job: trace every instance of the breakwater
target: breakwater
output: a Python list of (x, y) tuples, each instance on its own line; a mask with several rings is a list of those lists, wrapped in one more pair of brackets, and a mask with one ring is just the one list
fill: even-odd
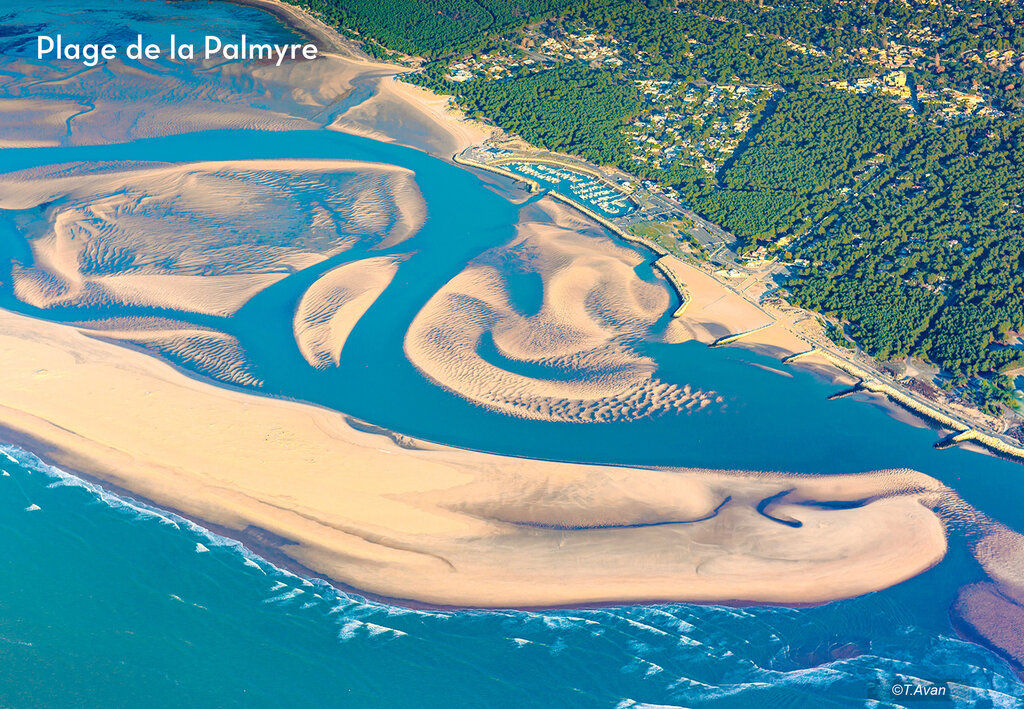
[(526, 184), (529, 188), (530, 193), (536, 193), (540, 191), (540, 186), (538, 182), (529, 178), (499, 167), (455, 155), (452, 158), (455, 163), (462, 165), (476, 168), (504, 176), (518, 182)]
[(670, 255), (665, 255), (658, 259), (652, 264), (654, 268), (658, 269), (674, 287), (681, 300), (680, 304), (672, 314), (672, 318), (677, 318), (683, 315), (691, 300), (689, 293), (685, 285), (669, 263), (673, 257)]
[(935, 443), (934, 446), (936, 449), (943, 450), (974, 439), (978, 433), (975, 429), (969, 429), (951, 435)]
[(851, 387), (832, 394), (827, 397), (827, 400), (831, 401), (840, 399), (864, 391), (863, 386), (859, 383)]
[(821, 352), (816, 348), (811, 348), (811, 349), (784, 357), (781, 361), (782, 364), (792, 364), (806, 357)]
[(714, 341), (709, 347), (714, 348), (728, 345), (755, 333), (766, 329), (775, 325), (774, 321), (747, 331), (723, 336)]
[[(836, 367), (858, 378), (861, 382), (853, 389), (880, 394), (905, 408), (945, 427), (955, 432), (954, 436), (940, 442), (940, 447), (945, 448), (961, 443), (972, 441), (1000, 455), (1020, 461), (1024, 461), (1024, 447), (1010, 443), (994, 435), (980, 431), (965, 422), (953, 417), (934, 406), (925, 403), (889, 384), (878, 380), (873, 374), (847, 361), (837, 357), (825, 350), (821, 350), (820, 354)], [(854, 391), (839, 392), (843, 396)], [(839, 397), (833, 395), (830, 399)]]

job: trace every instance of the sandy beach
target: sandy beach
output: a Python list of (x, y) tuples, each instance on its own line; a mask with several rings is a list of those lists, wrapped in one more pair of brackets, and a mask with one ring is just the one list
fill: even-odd
[(292, 28), (304, 34), (314, 41), (321, 52), (337, 54), (358, 59), (365, 59), (366, 55), (360, 50), (357, 44), (342, 37), (337, 31), (309, 13), (296, 6), (276, 0), (222, 0), (232, 4), (257, 8), (273, 15)]
[[(723, 472), (650, 470), (544, 463), (411, 443), (355, 430), (341, 413), (232, 391), (194, 379), (117, 341), (141, 345), (232, 382), (252, 384), (244, 355), (230, 336), (177, 324), (102, 323), (90, 325), (90, 336), (69, 327), (0, 312), (0, 340), (9, 374), (0, 385), (3, 424), (51, 461), (243, 537), (266, 534), (285, 558), (335, 581), (375, 594), (441, 605), (524, 606), (663, 600), (817, 603), (883, 588), (919, 573), (944, 557), (947, 539), (934, 505), (947, 493), (934, 481), (910, 471), (819, 478)], [(359, 241), (395, 245), (419, 228), (424, 214), (414, 184), (402, 170), (366, 165), (267, 161), (184, 165), (83, 165), (5, 176), (4, 207), (21, 210), (36, 259), (16, 273), (15, 292), (32, 305), (136, 303), (225, 316), (281, 276), (281, 259), (300, 269)], [(627, 418), (659, 409), (714, 405), (714, 394), (668, 385), (653, 378), (654, 363), (626, 345), (662, 315), (671, 301), (665, 285), (640, 281), (633, 271), (642, 258), (568, 208), (546, 200), (523, 219), (514, 248), (525, 249), (546, 293), (538, 313), (522, 312), (488, 262), (498, 251), (473, 262), (427, 304), (406, 340), (412, 361), (444, 387), (513, 415), (572, 420)], [(334, 129), (370, 132), (447, 157), (487, 131), (447, 110), (445, 100), (393, 81), (395, 67), (333, 56), (280, 68), (224, 69), (229, 87), (246, 85), (231, 72), (250, 71), (279, 108), (275, 122), (311, 115), (368, 81), (371, 91), (327, 122)], [(349, 330), (393, 276), (393, 264), (370, 260), (347, 264), (322, 276), (299, 304), (294, 324), (298, 346), (313, 367), (336, 366)], [(721, 302), (712, 285), (686, 273), (704, 306), (694, 308), (688, 326), (698, 339), (756, 323), (739, 302)], [(574, 367), (579, 376), (548, 381), (487, 365), (475, 344), (485, 330), (508, 361)], [(79, 128), (80, 140), (103, 141), (124, 125), (105, 116), (133, 108), (111, 100)], [(109, 275), (105, 259), (127, 249), (143, 260), (134, 272)], [(247, 219), (246, 238), (225, 246), (217, 235), (222, 222)], [(282, 198), (304, 215), (309, 202), (319, 205), (312, 224), (282, 222)], [(214, 120), (204, 103), (191, 120), (221, 128), (240, 118), (227, 112)], [(452, 308), (467, 297), (483, 305), (490, 321)], [(820, 503), (868, 496), (870, 502), (840, 511)], [(114, 66), (114, 82), (149, 81)], [(290, 244), (311, 228), (324, 230), (324, 239), (301, 238), (302, 250)], [(345, 222), (349, 240), (332, 241), (336, 222)], [(146, 133), (168, 125), (154, 114)], [(138, 120), (119, 139), (137, 136)]]
[[(671, 601), (813, 605), (887, 588), (931, 568), (947, 554), (947, 531), (975, 513), (949, 489), (923, 474), (904, 470), (813, 476), (735, 471), (661, 470), (543, 462), (454, 449), (355, 424), (340, 412), (238, 391), (197, 379), (126, 344), (172, 359), (226, 384), (261, 385), (236, 337), (171, 319), (93, 322), (76, 329), (0, 310), (0, 344), (6, 372), (0, 383), (0, 423), (13, 439), (48, 461), (257, 545), (275, 559), (376, 596), (442, 606), (500, 607)], [(428, 214), (412, 173), (378, 164), (305, 160), (188, 164), (81, 164), (0, 177), (0, 208), (18, 210), (17, 225), (30, 241), (32, 261), (13, 270), (14, 292), (24, 303), (42, 308), (130, 304), (226, 318), (285, 276), (359, 245), (394, 246), (417, 234)], [(658, 380), (656, 362), (633, 347), (673, 305), (667, 284), (642, 280), (635, 271), (645, 259), (563, 204), (545, 198), (525, 209), (513, 242), (474, 259), (447, 281), (416, 315), (403, 343), (410, 362), (434, 383), (480, 406), (512, 416), (549, 421), (606, 421), (718, 406), (718, 394)], [(339, 130), (415, 147), (444, 159), (487, 138), (493, 129), (463, 117), (444, 98), (395, 80), (404, 68), (365, 60), (346, 40), (295, 8), (270, 0), (244, 0), (290, 21), (330, 50), (321, 59), (282, 66), (226, 64), (199, 76), (110, 62), (103, 75), (9, 61), (11, 99), (0, 103), (0, 129), (13, 145), (86, 145), (218, 128)], [(290, 323), (299, 352), (314, 369), (338, 367), (349, 333), (395, 278), (400, 256), (359, 258), (320, 274), (298, 301)], [(808, 345), (772, 316), (696, 267), (668, 258), (689, 296), (687, 308), (662, 334), (666, 342), (713, 342), (724, 336), (755, 331), (736, 343), (780, 358), (806, 350)], [(1004, 631), (1005, 618), (1022, 618), (1019, 536), (999, 535), (987, 521), (989, 541), (972, 549), (993, 579), (964, 589), (954, 611), (960, 624), (1021, 663), (1020, 643)], [(514, 254), (543, 293), (535, 310), (522, 306), (498, 263)], [(225, 244), (226, 224), (244, 234)], [(801, 362), (835, 371), (826, 360)]]
[[(813, 603), (865, 593), (916, 575), (941, 559), (947, 546), (942, 522), (935, 510), (950, 493), (928, 477), (910, 471), (819, 477), (584, 466), (507, 458), (435, 446), (396, 445), (391, 438), (353, 430), (343, 415), (315, 407), (228, 390), (193, 379), (144, 354), (90, 338), (70, 328), (2, 312), (0, 338), (7, 373), (0, 385), (0, 409), (4, 423), (56, 465), (88, 474), (158, 504), (238, 533), (260, 529), (282, 540), (281, 554), (336, 581), (379, 595), (443, 605), (536, 606), (602, 602), (666, 600)], [(834, 500), (870, 500), (852, 509), (832, 509)]]

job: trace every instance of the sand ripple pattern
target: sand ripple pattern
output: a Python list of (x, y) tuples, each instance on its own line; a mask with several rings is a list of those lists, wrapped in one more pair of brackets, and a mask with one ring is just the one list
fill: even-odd
[(83, 333), (100, 340), (130, 343), (187, 367), (192, 370), (217, 380), (259, 388), (265, 383), (253, 373), (253, 365), (236, 337), (219, 331), (200, 327), (187, 322), (155, 317), (115, 317), (74, 323)]
[(21, 300), (38, 307), (116, 304), (162, 307), (221, 316), (233, 313), (253, 295), (277, 281), (356, 245), (387, 247), (411, 237), (423, 223), (426, 208), (410, 172), (401, 168), (338, 160), (261, 160), (174, 165), (145, 163), (80, 165), (5, 175), (0, 207), (19, 211), (14, 217), (32, 249), (33, 264), (14, 266), (14, 292)]
[[(669, 410), (700, 410), (722, 399), (715, 394), (660, 381), (655, 375), (656, 362), (636, 351), (633, 343), (644, 337), (668, 306), (668, 295), (663, 286), (642, 281), (633, 270), (640, 261), (637, 255), (614, 244), (606, 236), (539, 219), (520, 223), (518, 238), (510, 244), (485, 253), (443, 287), (418, 314), (408, 331), (404, 347), (411, 362), (433, 382), (487, 408), (523, 418), (556, 421), (600, 421), (629, 420)], [(514, 302), (513, 290), (535, 290), (539, 281), (543, 294), (535, 313), (528, 306)], [(558, 207), (547, 207), (558, 218)]]
[(296, 341), (303, 356), (310, 365), (320, 370), (339, 365), (343, 347), (349, 335), (358, 322), (392, 280), (398, 268), (399, 258), (391, 256), (380, 256), (343, 264), (330, 271), (315, 282), (304, 294), (294, 315), (294, 330)]

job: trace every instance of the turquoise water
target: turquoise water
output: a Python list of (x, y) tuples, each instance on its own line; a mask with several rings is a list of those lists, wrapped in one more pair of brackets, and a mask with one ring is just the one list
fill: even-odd
[[(979, 646), (958, 640), (950, 625), (947, 609), (958, 588), (983, 576), (956, 537), (946, 560), (925, 574), (880, 593), (810, 609), (704, 607), (682, 604), (546, 612), (419, 611), (375, 603), (291, 576), (186, 522), (100, 492), (39, 463), (23, 452), (11, 448), (0, 481), (0, 541), (6, 553), (0, 583), (0, 706), (630, 707), (635, 706), (861, 706), (874, 695), (873, 682), (897, 674), (962, 684), (963, 706), (1015, 706), (1023, 688), (1000, 659)], [(381, 253), (414, 253), (353, 332), (337, 370), (313, 371), (300, 356), (291, 333), (292, 311), (305, 288), (331, 266), (366, 254), (357, 248), (267, 288), (229, 319), (144, 308), (67, 308), (36, 311), (12, 297), (9, 274), (0, 271), (0, 306), (59, 322), (110, 315), (166, 315), (214, 327), (239, 337), (268, 393), (313, 401), (413, 436), (482, 450), (563, 460), (828, 473), (911, 466), (947, 483), (975, 507), (1017, 530), (1024, 530), (1024, 478), (1021, 466), (962, 450), (934, 451), (935, 433), (896, 421), (881, 408), (854, 397), (827, 403), (835, 387), (801, 370), (768, 371), (779, 363), (738, 349), (637, 342), (659, 365), (658, 378), (720, 393), (725, 403), (693, 414), (667, 414), (628, 423), (558, 424), (514, 419), (476, 407), (426, 381), (403, 355), (402, 340), (420, 306), (472, 259), (512, 239), (519, 208), (494, 193), (470, 173), (410, 149), (328, 131), (266, 133), (233, 130), (192, 133), (115, 145), (4, 150), (2, 170), (81, 160), (207, 160), (286, 157), (351, 158), (412, 168), (428, 206), (427, 224), (413, 239)], [(284, 30), (265, 14), (222, 4), (133, 1), (107, 7), (104, 21), (117, 30), (144, 23), (154, 32), (199, 26), (274, 34)], [(104, 34), (82, 19), (80, 3), (59, 3), (31, 12), (0, 5), (7, 54), (24, 46), (19, 38), (50, 25)], [(10, 219), (0, 213), (0, 264), (32, 258)], [(539, 307), (539, 282), (531, 277), (511, 277), (513, 297), (524, 310)], [(637, 276), (656, 280), (648, 265)]]
[(3, 459), (0, 481), (0, 541), (5, 551), (0, 579), (0, 704), (15, 707), (292, 707), (628, 707), (645, 705), (732, 707), (789, 706), (862, 706), (876, 678), (901, 676), (959, 682), (965, 707), (986, 700), (1009, 707), (1019, 687), (1009, 671), (988, 652), (941, 630), (945, 615), (929, 602), (948, 583), (938, 568), (884, 593), (810, 609), (701, 607), (681, 604), (546, 612), (419, 611), (378, 604), (278, 571), (229, 540), (213, 536), (181, 519), (112, 497), (19, 454), (20, 465)]

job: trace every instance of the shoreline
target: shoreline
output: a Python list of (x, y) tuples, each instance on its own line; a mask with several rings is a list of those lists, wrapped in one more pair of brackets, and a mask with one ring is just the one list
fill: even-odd
[[(341, 582), (296, 561), (285, 552), (284, 548), (293, 542), (258, 528), (240, 531), (191, 515), (171, 506), (160, 504), (129, 489), (112, 483), (85, 470), (79, 470), (54, 462), (54, 458), (45, 452), (48, 447), (31, 436), (0, 423), (0, 440), (37, 458), (45, 465), (82, 481), (113, 495), (123, 502), (136, 504), (180, 518), (210, 534), (239, 543), (247, 550), (280, 571), (305, 579), (323, 582), (337, 592), (356, 595), (370, 602), (427, 612), (445, 612), (474, 610), (534, 612), (612, 608), (624, 605), (621, 601), (531, 605), (473, 606), (426, 603), (412, 598), (376, 594)], [(771, 604), (731, 599), (722, 599), (700, 604), (735, 608), (771, 607), (788, 608), (815, 608), (834, 602), (833, 600), (806, 602), (795, 601)], [(682, 602), (670, 597), (631, 602), (626, 605), (647, 607)], [(924, 573), (943, 561), (940, 559), (920, 573)], [(387, 435), (382, 428), (378, 435)]]
[(234, 5), (256, 8), (272, 15), (295, 30), (305, 35), (316, 42), (324, 45), (319, 53), (338, 54), (353, 59), (369, 61), (369, 57), (354, 43), (301, 7), (277, 0), (219, 0)]
[[(459, 147), (454, 155), (440, 157), (462, 166), (484, 170), (527, 185), (533, 194), (541, 190), (537, 182), (490, 164), (483, 163), (460, 156), (464, 149), (473, 145), (471, 134), (498, 130), (493, 126), (456, 115), (453, 108), (447, 105), (448, 98), (421, 88), (407, 85), (430, 98), (396, 88), (391, 89), (421, 111), (428, 114), (440, 124), (450, 121), (452, 126), (446, 129)], [(933, 422), (954, 421), (958, 432), (975, 431), (971, 438), (974, 442), (1001, 457), (1016, 462), (1024, 463), (1024, 445), (1016, 445), (1005, 440), (977, 423), (966, 424), (958, 421), (937, 405), (923, 403), (897, 385), (881, 382), (876, 392), (894, 405), (919, 417), (926, 423)], [(689, 306), (690, 298), (685, 282), (658, 262), (670, 253), (659, 245), (630, 234), (613, 222), (598, 215), (583, 205), (553, 190), (548, 190), (547, 195), (568, 205), (630, 244), (649, 250), (660, 258), (651, 265), (662, 274), (681, 302), (672, 314), (673, 319), (684, 316)], [(307, 32), (308, 27), (349, 47), (351, 43), (302, 8), (274, 0), (222, 0), (263, 9)], [(734, 293), (751, 303), (788, 333), (822, 354), (827, 365), (862, 380), (860, 365), (846, 359), (822, 342), (817, 342), (787, 326), (778, 316), (770, 313), (715, 276), (704, 272), (709, 277), (716, 281), (724, 292)], [(782, 359), (806, 351), (790, 347)], [(734, 330), (731, 335), (746, 337), (751, 332)], [(393, 65), (396, 71), (393, 80), (407, 68)], [(805, 316), (816, 317), (815, 312), (796, 309)], [(794, 360), (793, 364), (815, 370), (813, 364), (802, 365)], [(431, 103), (446, 102), (440, 110)], [(357, 60), (369, 61), (360, 51)], [(787, 308), (794, 309), (788, 302)]]
[[(731, 606), (814, 606), (877, 591), (916, 576), (942, 562), (947, 549), (946, 522), (934, 500), (953, 493), (926, 476), (903, 471), (827, 476), (585, 465), (530, 460), (438, 446), (427, 447), (329, 409), (234, 389), (120, 344), (85, 342), (79, 328), (37, 322), (0, 311), (0, 339), (12, 365), (0, 387), (0, 435), (55, 467), (123, 497), (169, 511), (213, 533), (236, 540), (278, 568), (375, 601), (427, 610), (587, 608), (684, 602)], [(660, 257), (653, 265), (676, 288), (682, 302), (672, 316), (682, 322), (701, 303)], [(557, 198), (630, 243), (635, 239), (556, 192)], [(815, 509), (816, 502), (861, 502), (841, 512)], [(742, 293), (706, 273), (724, 292), (750, 303)], [(270, 0), (241, 0), (245, 5), (286, 7)], [(811, 544), (794, 531), (802, 523)], [(734, 335), (754, 334), (773, 323)], [(422, 588), (427, 601), (413, 598)]]
[(1014, 462), (1024, 462), (1024, 446), (1015, 446), (981, 431), (952, 417), (937, 407), (931, 407), (903, 393), (900, 389), (882, 381), (848, 361), (837, 357), (827, 351), (816, 348), (822, 356), (829, 360), (837, 367), (860, 379), (858, 386), (864, 391), (881, 395), (892, 402), (932, 423), (936, 423), (958, 434), (969, 434), (956, 436), (954, 443), (974, 442), (999, 456)]
[[(947, 550), (946, 528), (936, 500), (953, 493), (926, 476), (908, 471), (822, 476), (561, 464), (442, 447), (423, 447), (356, 424), (340, 413), (306, 404), (273, 399), (198, 381), (157, 359), (104, 341), (86, 342), (78, 329), (0, 313), (0, 334), (11, 367), (0, 387), (5, 436), (25, 441), (49, 463), (122, 496), (170, 511), (208, 530), (240, 542), (280, 568), (382, 601), (423, 608), (568, 608), (675, 602), (733, 605), (813, 606), (876, 591), (912, 578), (941, 562)], [(630, 243), (635, 239), (557, 192), (555, 196)], [(679, 319), (691, 315), (694, 294), (680, 292)], [(705, 274), (722, 291), (748, 303), (740, 292)], [(440, 132), (448, 114), (430, 113)], [(827, 508), (835, 502), (859, 502), (856, 507)]]
[[(952, 417), (937, 406), (931, 406), (917, 400), (894, 385), (878, 381), (854, 363), (837, 355), (816, 342), (786, 326), (784, 322), (741, 294), (713, 275), (698, 269), (718, 283), (723, 292), (734, 293), (762, 311), (772, 321), (752, 329), (733, 332), (716, 339), (708, 346), (726, 346), (778, 324), (790, 334), (806, 343), (809, 349), (803, 350), (791, 349), (780, 361), (814, 370), (815, 366), (801, 365), (799, 359), (817, 354), (826, 360), (829, 365), (860, 380), (863, 390), (883, 396), (886, 400), (921, 419), (925, 423), (938, 423), (960, 434), (970, 434), (956, 439), (955, 444), (973, 442), (990, 452), (1013, 462), (1024, 463), (1024, 446), (1017, 446)], [(667, 261), (677, 261), (690, 268), (697, 268), (681, 261), (657, 244), (630, 234), (611, 221), (598, 215), (584, 205), (554, 190), (547, 190), (546, 195), (571, 207), (626, 242), (654, 253), (656, 258), (650, 265), (662, 274), (681, 303), (671, 314), (671, 318), (679, 318), (685, 315), (692, 300), (685, 282)], [(540, 192), (542, 187), (536, 181), (504, 169), (494, 164), (483, 163), (455, 154), (452, 161), (463, 166), (483, 170), (528, 186), (531, 195)], [(813, 317), (813, 311), (800, 311)]]
[[(945, 527), (928, 500), (947, 489), (926, 476), (906, 471), (823, 476), (584, 465), (505, 457), (408, 440), (396, 441), (333, 410), (228, 389), (196, 380), (148, 355), (90, 338), (71, 327), (0, 312), (0, 343), (7, 353), (8, 375), (0, 385), (0, 408), (9, 438), (52, 465), (178, 515), (258, 549), (263, 556), (371, 597), (436, 607), (529, 608), (669, 601), (774, 605), (817, 604), (879, 590), (922, 573), (945, 557)], [(803, 519), (816, 530), (813, 553), (799, 531), (754, 508), (786, 490), (793, 499), (776, 514)], [(849, 513), (803, 506), (800, 499), (861, 499), (867, 495), (876, 500)], [(779, 558), (806, 570), (779, 583)], [(702, 542), (687, 555), (665, 554), (695, 535)]]

